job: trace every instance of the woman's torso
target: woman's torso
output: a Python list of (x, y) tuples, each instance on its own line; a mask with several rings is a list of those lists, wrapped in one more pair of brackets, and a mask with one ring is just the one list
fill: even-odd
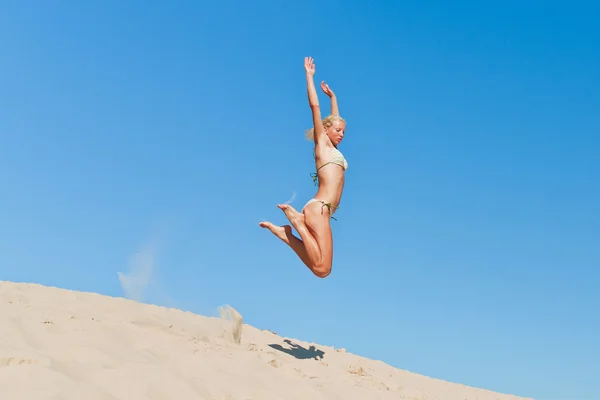
[(348, 165), (342, 153), (329, 143), (318, 144), (318, 142), (315, 146), (315, 158), (319, 188), (315, 197), (325, 201), (330, 202), (337, 207), (340, 203), (345, 181), (344, 174)]

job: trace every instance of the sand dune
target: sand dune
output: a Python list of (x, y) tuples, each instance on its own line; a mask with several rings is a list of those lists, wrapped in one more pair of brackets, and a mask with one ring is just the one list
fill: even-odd
[(0, 282), (0, 399), (12, 400), (60, 399), (65, 400), (185, 400), (189, 399), (224, 400), (273, 400), (278, 399), (325, 400), (432, 399), (447, 400), (505, 400), (522, 398), (451, 383), (396, 369), (381, 362), (360, 357), (338, 349), (281, 337), (273, 333), (242, 324), (240, 315), (231, 308), (222, 309), (225, 318), (206, 317), (183, 311), (138, 303), (130, 300), (29, 284)]

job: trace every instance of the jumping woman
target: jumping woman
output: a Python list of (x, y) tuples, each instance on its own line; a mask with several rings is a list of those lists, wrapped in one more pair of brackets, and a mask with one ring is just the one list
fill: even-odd
[(331, 114), (322, 120), (317, 93), (314, 82), (315, 66), (312, 56), (304, 59), (307, 83), (309, 104), (311, 109), (314, 127), (307, 132), (307, 137), (313, 141), (316, 167), (316, 173), (312, 176), (318, 186), (317, 194), (306, 203), (300, 213), (287, 203), (278, 205), (302, 239), (293, 236), (291, 225), (277, 226), (269, 222), (259, 222), (260, 226), (268, 229), (277, 237), (290, 246), (304, 263), (317, 277), (324, 278), (331, 273), (333, 257), (333, 240), (330, 220), (339, 205), (344, 187), (344, 175), (348, 165), (343, 155), (337, 148), (344, 136), (346, 124), (339, 114), (336, 96), (325, 82), (321, 82), (321, 89), (331, 98)]

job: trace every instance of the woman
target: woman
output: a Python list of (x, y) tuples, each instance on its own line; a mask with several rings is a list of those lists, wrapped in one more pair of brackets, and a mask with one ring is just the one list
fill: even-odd
[(301, 214), (288, 204), (277, 205), (285, 214), (292, 225), (300, 235), (301, 239), (294, 236), (290, 225), (277, 226), (269, 222), (259, 222), (260, 226), (268, 229), (276, 236), (292, 248), (299, 257), (317, 277), (324, 278), (331, 273), (333, 257), (333, 242), (330, 219), (338, 207), (340, 202), (344, 185), (344, 175), (348, 165), (343, 155), (337, 148), (344, 136), (346, 124), (339, 114), (336, 96), (323, 81), (320, 88), (331, 98), (331, 114), (322, 120), (318, 98), (314, 82), (315, 65), (311, 57), (306, 57), (304, 63), (307, 82), (309, 103), (312, 113), (314, 128), (308, 131), (307, 136), (314, 141), (314, 148), (316, 167), (317, 171), (314, 175), (315, 182), (319, 187), (315, 197), (309, 200), (303, 208)]

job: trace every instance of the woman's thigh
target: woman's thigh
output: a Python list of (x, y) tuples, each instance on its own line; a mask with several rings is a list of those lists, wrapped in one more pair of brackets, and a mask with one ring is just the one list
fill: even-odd
[(320, 202), (313, 202), (305, 207), (303, 211), (305, 216), (305, 224), (310, 232), (317, 242), (321, 251), (322, 255), (324, 261), (332, 258), (333, 242), (331, 227), (330, 214), (329, 209)]

